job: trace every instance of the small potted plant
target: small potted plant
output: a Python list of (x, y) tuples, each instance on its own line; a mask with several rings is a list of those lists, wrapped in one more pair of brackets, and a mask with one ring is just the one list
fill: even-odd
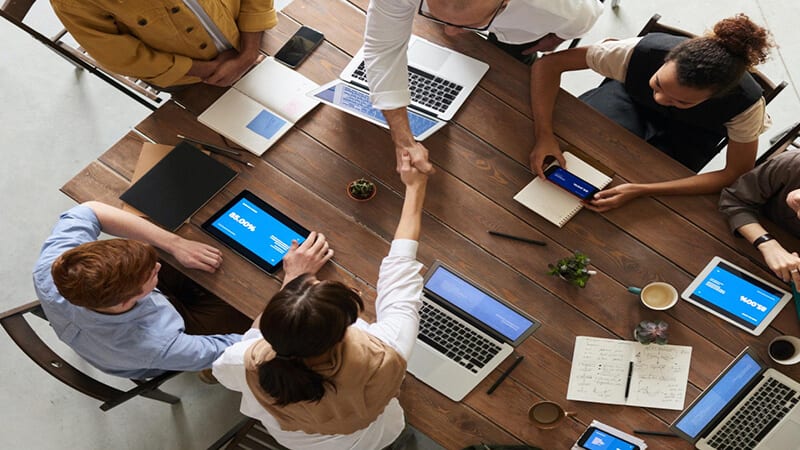
[(374, 183), (364, 178), (359, 178), (359, 179), (351, 181), (348, 185), (346, 190), (349, 197), (357, 201), (367, 201), (374, 197), (376, 193), (376, 187)]
[(663, 345), (667, 343), (668, 337), (668, 324), (665, 322), (660, 320), (656, 322), (645, 320), (638, 324), (634, 331), (634, 338), (639, 342), (646, 345), (655, 342), (656, 344)]
[(559, 277), (573, 285), (584, 288), (589, 279), (595, 272), (587, 268), (591, 261), (588, 256), (576, 250), (573, 255), (561, 259), (554, 264), (548, 264), (549, 271), (548, 274)]

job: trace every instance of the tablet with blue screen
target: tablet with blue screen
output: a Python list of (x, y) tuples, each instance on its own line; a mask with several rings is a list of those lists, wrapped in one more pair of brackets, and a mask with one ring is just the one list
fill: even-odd
[(682, 298), (711, 313), (754, 335), (760, 335), (791, 298), (791, 293), (772, 284), (719, 257), (714, 257), (710, 262), (682, 294)]
[(259, 198), (246, 189), (218, 211), (202, 225), (203, 229), (245, 258), (268, 273), (274, 273), (281, 267), (283, 258), (291, 246), (292, 240), (302, 243), (310, 232)]

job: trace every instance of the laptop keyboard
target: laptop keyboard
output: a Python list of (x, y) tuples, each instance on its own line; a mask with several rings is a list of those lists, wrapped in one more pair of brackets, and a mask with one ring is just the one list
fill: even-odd
[(726, 423), (721, 429), (711, 436), (707, 443), (715, 449), (724, 450), (753, 449), (779, 422), (798, 402), (797, 392), (774, 378), (768, 378), (755, 392)]
[(469, 328), (462, 323), (423, 300), (423, 305), (420, 312), (421, 317), (418, 338), (454, 361), (475, 373), (500, 351), (500, 347)]
[[(409, 85), (412, 103), (424, 106), (430, 109), (440, 112), (444, 112), (452, 103), (463, 88), (461, 85), (448, 81), (412, 67), (408, 67)], [(363, 81), (366, 85), (367, 80), (365, 67), (365, 63), (362, 61), (353, 74), (353, 78)]]

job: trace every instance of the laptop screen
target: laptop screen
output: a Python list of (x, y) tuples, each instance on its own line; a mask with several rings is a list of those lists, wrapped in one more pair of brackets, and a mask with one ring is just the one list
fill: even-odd
[[(354, 114), (388, 127), (388, 125), (381, 111), (372, 106), (367, 92), (342, 82), (332, 84), (326, 89), (313, 95), (328, 103)], [(408, 115), (410, 127), (413, 135), (417, 138), (441, 122), (421, 115), (408, 108)]]
[(752, 380), (760, 375), (762, 367), (748, 352), (745, 352), (720, 375), (712, 386), (704, 391), (700, 398), (694, 401), (687, 410), (685, 410), (672, 427), (685, 434), (693, 441), (697, 440), (699, 436), (712, 422), (743, 390), (749, 386)]
[(465, 313), (506, 338), (514, 342), (537, 323), (519, 313), (499, 300), (494, 298), (442, 266), (438, 266), (426, 282), (425, 287), (428, 291), (445, 300)]

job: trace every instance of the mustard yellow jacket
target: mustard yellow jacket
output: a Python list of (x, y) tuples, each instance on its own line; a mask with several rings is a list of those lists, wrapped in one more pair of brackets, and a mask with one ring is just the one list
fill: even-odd
[[(210, 60), (217, 56), (217, 51), (211, 38), (195, 15), (184, 5), (182, 0), (51, 0), (52, 5), (60, 20), (81, 46), (103, 67), (112, 72), (141, 79), (161, 87), (199, 82), (199, 78), (187, 76), (193, 59)], [(277, 23), (277, 17), (272, 0), (197, 0), (230, 43), (238, 48), (240, 40), (239, 32), (258, 32), (273, 28)]]

